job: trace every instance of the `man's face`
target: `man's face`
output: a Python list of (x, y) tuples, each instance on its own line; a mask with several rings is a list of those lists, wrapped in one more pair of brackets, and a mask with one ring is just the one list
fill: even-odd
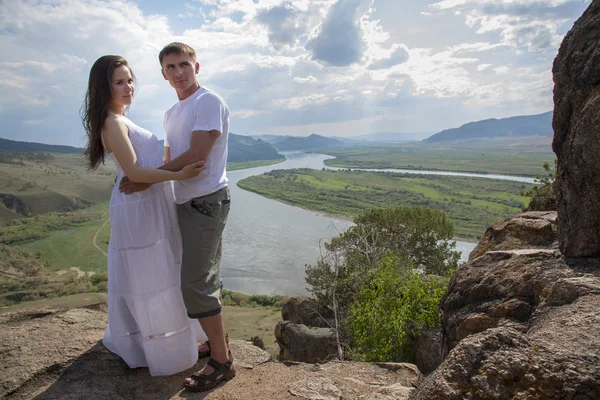
[(179, 92), (184, 91), (197, 83), (195, 75), (198, 74), (200, 66), (190, 55), (172, 53), (163, 57), (161, 71), (165, 80), (168, 80), (171, 86)]

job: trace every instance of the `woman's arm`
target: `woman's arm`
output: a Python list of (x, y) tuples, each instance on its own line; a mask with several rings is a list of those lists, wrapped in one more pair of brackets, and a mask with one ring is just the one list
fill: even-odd
[(128, 178), (133, 182), (148, 183), (154, 183), (172, 180), (183, 180), (192, 178), (198, 175), (204, 167), (203, 162), (200, 162), (188, 165), (179, 171), (174, 172), (150, 168), (141, 167), (136, 164), (137, 158), (128, 136), (128, 128), (124, 123), (116, 118), (108, 118), (102, 133), (106, 147), (112, 149), (112, 153), (120, 166)]
[(169, 146), (165, 146), (164, 149), (164, 159), (163, 161), (165, 164), (170, 162), (171, 161), (170, 148)]

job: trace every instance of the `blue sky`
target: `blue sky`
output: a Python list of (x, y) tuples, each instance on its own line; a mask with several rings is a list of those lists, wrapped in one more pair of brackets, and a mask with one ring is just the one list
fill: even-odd
[(240, 134), (269, 134), (352, 136), (377, 132), (386, 132), (431, 133), (475, 120), (545, 112), (552, 109), (552, 63), (564, 35), (589, 4), (589, 0), (203, 0), (178, 1), (13, 0), (0, 2), (0, 91), (0, 138), (82, 146), (85, 140), (79, 114), (91, 65), (103, 54), (118, 54), (127, 57), (138, 79), (137, 92), (128, 117), (163, 138), (162, 121), (164, 112), (178, 100), (174, 92), (162, 77), (156, 55), (170, 41), (183, 41), (196, 49), (201, 67), (199, 82), (223, 95), (232, 110), (231, 131)]

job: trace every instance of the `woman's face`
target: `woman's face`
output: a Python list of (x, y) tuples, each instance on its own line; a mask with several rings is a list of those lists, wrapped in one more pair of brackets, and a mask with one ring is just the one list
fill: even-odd
[(112, 76), (110, 84), (111, 85), (112, 101), (115, 106), (124, 108), (132, 103), (134, 92), (134, 81), (131, 72), (127, 66), (119, 66), (113, 70)]

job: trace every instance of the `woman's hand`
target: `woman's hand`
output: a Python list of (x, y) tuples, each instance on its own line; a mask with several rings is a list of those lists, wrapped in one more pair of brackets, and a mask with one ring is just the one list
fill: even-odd
[(186, 166), (180, 171), (179, 172), (180, 176), (179, 180), (184, 180), (193, 178), (199, 175), (201, 171), (205, 169), (205, 162), (203, 161), (200, 161), (193, 163)]

